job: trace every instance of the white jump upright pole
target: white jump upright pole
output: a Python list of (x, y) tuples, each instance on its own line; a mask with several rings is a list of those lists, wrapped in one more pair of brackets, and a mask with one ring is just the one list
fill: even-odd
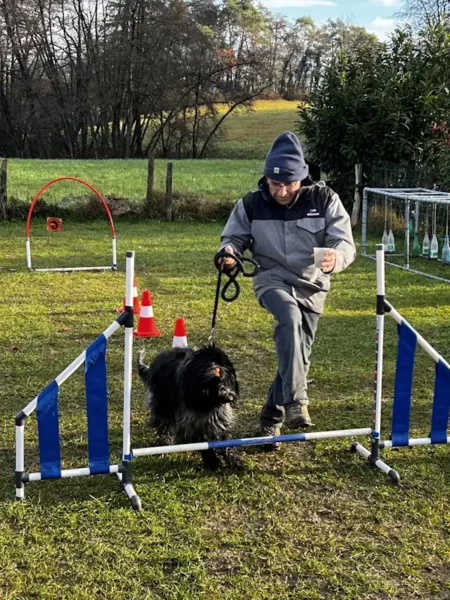
[(135, 255), (134, 251), (127, 251), (126, 256), (126, 276), (125, 313), (127, 316), (124, 322), (125, 334), (124, 367), (124, 391), (123, 414), (123, 433), (122, 464), (121, 471), (118, 476), (135, 510), (141, 510), (141, 502), (139, 497), (136, 493), (132, 484), (132, 470), (131, 461), (132, 457), (131, 448), (131, 424), (130, 420), (131, 410), (132, 366), (133, 344), (133, 328), (134, 324), (133, 303), (134, 267), (134, 263)]
[(381, 434), (381, 418), (382, 396), (383, 367), (384, 325), (385, 311), (385, 257), (383, 244), (377, 244), (376, 254), (377, 274), (377, 299), (376, 310), (377, 314), (376, 329), (376, 356), (374, 382), (374, 407), (371, 452), (363, 447), (360, 443), (356, 442), (352, 445), (352, 450), (360, 454), (369, 460), (370, 463), (377, 467), (390, 476), (392, 482), (398, 484), (400, 480), (399, 475), (396, 471), (392, 469), (379, 458)]

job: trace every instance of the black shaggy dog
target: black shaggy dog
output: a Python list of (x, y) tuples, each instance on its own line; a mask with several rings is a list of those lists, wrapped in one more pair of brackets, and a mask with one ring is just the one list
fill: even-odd
[[(175, 443), (179, 444), (230, 439), (234, 415), (234, 407), (238, 399), (239, 387), (234, 368), (226, 354), (212, 343), (197, 350), (189, 348), (173, 348), (159, 353), (148, 367), (142, 361), (144, 353), (139, 353), (138, 372), (146, 387), (146, 405), (151, 411), (150, 425), (155, 428), (162, 439), (169, 440), (174, 439)], [(228, 465), (234, 469), (242, 469), (243, 465), (235, 448), (225, 448), (217, 451), (210, 449), (201, 452), (204, 466), (209, 469), (215, 470), (220, 464), (219, 453)]]

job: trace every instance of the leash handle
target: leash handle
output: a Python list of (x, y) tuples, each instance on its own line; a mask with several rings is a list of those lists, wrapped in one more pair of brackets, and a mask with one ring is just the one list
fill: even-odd
[[(229, 280), (227, 281), (222, 290), (221, 295), (222, 299), (227, 302), (232, 302), (237, 299), (240, 293), (240, 287), (237, 278), (240, 273), (245, 277), (253, 277), (257, 272), (259, 268), (259, 264), (254, 259), (244, 257), (238, 253), (230, 253), (223, 249), (216, 253), (214, 260), (215, 265), (218, 270), (226, 274)], [(225, 270), (223, 263), (223, 259), (228, 257), (231, 258), (237, 263), (230, 269)], [(252, 269), (246, 271), (244, 263), (250, 263), (253, 267)], [(234, 292), (227, 293), (232, 285), (234, 288)]]
[[(237, 252), (233, 253), (228, 252), (223, 249), (218, 251), (214, 257), (214, 262), (217, 269), (219, 270), (222, 265), (222, 258), (232, 258), (237, 264), (231, 269), (225, 271), (226, 274), (231, 273), (235, 277), (238, 273), (242, 273), (243, 277), (253, 277), (257, 272), (259, 268), (259, 264), (252, 258), (248, 258), (244, 256)], [(245, 262), (249, 263), (253, 265), (253, 269), (249, 271), (245, 271)], [(236, 273), (233, 272), (236, 270)]]
[[(257, 273), (259, 266), (257, 262), (253, 259), (244, 257), (238, 253), (234, 254), (221, 249), (214, 257), (214, 263), (218, 271), (218, 275), (212, 321), (212, 330), (209, 340), (212, 344), (214, 340), (214, 335), (217, 317), (218, 306), (220, 297), (226, 302), (232, 302), (237, 299), (240, 293), (240, 287), (237, 278), (240, 272), (245, 277), (252, 277)], [(231, 258), (237, 263), (230, 269), (224, 270), (223, 258)], [(221, 280), (223, 272), (228, 278), (228, 280), (221, 291)], [(245, 271), (245, 261), (254, 266), (251, 270)], [(235, 289), (228, 293), (232, 285)]]

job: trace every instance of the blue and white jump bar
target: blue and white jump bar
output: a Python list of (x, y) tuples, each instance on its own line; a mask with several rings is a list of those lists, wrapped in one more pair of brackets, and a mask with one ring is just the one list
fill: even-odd
[[(370, 451), (357, 442), (351, 448), (366, 458), (374, 465), (389, 475), (393, 483), (398, 483), (400, 479), (398, 473), (386, 465), (379, 457), (379, 450), (386, 448), (450, 443), (450, 437), (447, 432), (450, 409), (450, 365), (395, 309), (385, 298), (385, 268), (383, 244), (378, 244), (376, 253), (377, 269), (377, 326), (376, 361), (374, 387), (374, 425), (372, 433), (372, 443)], [(425, 438), (410, 438), (409, 434), (412, 397), (412, 387), (415, 351), (417, 344), (436, 362), (436, 373), (430, 435)], [(395, 381), (391, 439), (382, 441), (380, 433), (383, 369), (384, 316), (386, 312), (398, 323), (399, 340)]]
[(135, 449), (132, 452), (133, 457), (197, 451), (201, 451), (211, 449), (219, 449), (229, 447), (239, 447), (243, 446), (271, 444), (275, 442), (303, 442), (324, 439), (338, 438), (343, 437), (366, 436), (370, 435), (372, 431), (371, 428), (362, 428), (358, 429), (354, 429), (320, 432), (290, 434), (275, 436), (256, 437), (228, 440), (163, 446)]

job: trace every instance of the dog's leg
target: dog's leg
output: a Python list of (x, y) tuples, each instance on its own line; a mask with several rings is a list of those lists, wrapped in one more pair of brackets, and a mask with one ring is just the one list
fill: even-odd
[(174, 442), (174, 438), (173, 433), (170, 426), (170, 423), (163, 419), (155, 417), (152, 413), (149, 423), (150, 427), (155, 429), (157, 435), (158, 441), (158, 445), (172, 445)]
[(233, 447), (222, 448), (219, 452), (230, 469), (237, 470), (242, 470), (245, 468), (238, 451), (237, 448)]
[(209, 470), (216, 470), (219, 466), (220, 462), (218, 457), (216, 453), (213, 449), (210, 449), (201, 451), (202, 458), (204, 467)]

